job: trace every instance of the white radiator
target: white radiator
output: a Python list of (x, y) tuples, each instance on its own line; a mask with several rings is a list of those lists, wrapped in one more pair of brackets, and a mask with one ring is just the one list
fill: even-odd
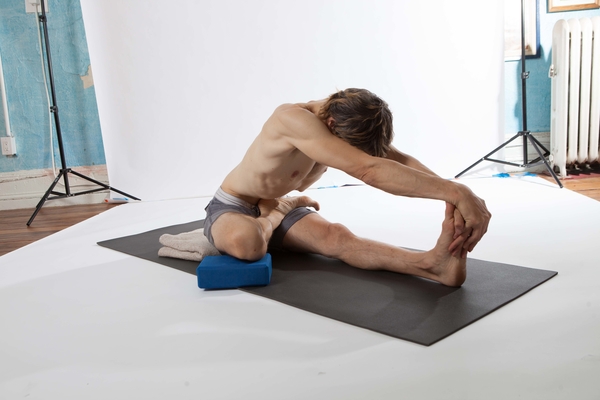
[(576, 165), (585, 166), (599, 161), (600, 117), (600, 17), (562, 20), (557, 21), (553, 29), (552, 44), (552, 64), (550, 68), (551, 86), (551, 166), (558, 168), (561, 176), (566, 178), (568, 166)]

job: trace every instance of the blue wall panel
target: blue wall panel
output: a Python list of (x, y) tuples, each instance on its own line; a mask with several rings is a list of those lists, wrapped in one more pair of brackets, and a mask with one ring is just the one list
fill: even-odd
[[(24, 0), (0, 0), (0, 53), (2, 57), (11, 127), (17, 146), (17, 156), (12, 157), (0, 156), (0, 172), (48, 168), (52, 166), (50, 134), (50, 123), (40, 55), (36, 14), (26, 14)], [(79, 0), (49, 0), (48, 27), (58, 107), (67, 163), (69, 167), (88, 165), (105, 164), (105, 159), (97, 108), (94, 87), (85, 88), (81, 77), (87, 75), (90, 62)], [(53, 139), (57, 166), (60, 167), (56, 139)], [(0, 129), (0, 136), (6, 136), (3, 120)]]

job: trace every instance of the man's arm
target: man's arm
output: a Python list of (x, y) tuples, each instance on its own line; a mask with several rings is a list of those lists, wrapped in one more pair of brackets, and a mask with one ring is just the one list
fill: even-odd
[[(456, 206), (465, 221), (464, 241), (456, 238), (455, 242), (462, 243), (462, 248), (471, 251), (486, 232), (491, 215), (487, 209), (483, 200), (474, 195), (468, 187), (441, 178), (434, 174), (410, 167), (392, 159), (373, 157), (354, 147), (332, 134), (322, 122), (311, 112), (298, 108), (292, 108), (280, 113), (277, 117), (281, 134), (296, 148), (318, 163), (341, 170), (369, 185), (395, 195), (443, 200)], [(414, 159), (402, 158), (407, 156), (398, 153), (402, 159), (409, 162)]]
[(397, 149), (392, 145), (386, 157), (386, 158), (422, 172), (429, 174), (429, 175), (438, 176), (438, 175), (428, 168), (417, 159), (405, 153), (403, 153)]

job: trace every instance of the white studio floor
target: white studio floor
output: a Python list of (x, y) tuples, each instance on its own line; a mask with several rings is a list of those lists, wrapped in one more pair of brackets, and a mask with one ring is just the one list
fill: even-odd
[[(207, 198), (135, 203), (120, 206), (0, 258), (0, 399), (42, 399), (309, 399), (599, 399), (600, 385), (600, 267), (598, 256), (600, 232), (600, 203), (535, 177), (461, 179), (485, 200), (494, 216), (487, 235), (470, 257), (559, 272), (557, 276), (509, 304), (428, 348), (352, 326), (236, 290), (208, 292), (198, 289), (192, 275), (100, 247), (96, 242), (203, 218)], [(444, 208), (442, 202), (394, 197), (365, 186), (306, 191), (322, 205), (322, 216), (345, 224), (360, 235), (408, 247), (425, 249), (432, 247), (439, 233)]]

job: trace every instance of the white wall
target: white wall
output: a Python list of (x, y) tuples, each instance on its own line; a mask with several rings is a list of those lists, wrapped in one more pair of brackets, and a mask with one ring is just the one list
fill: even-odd
[(387, 100), (395, 116), (396, 146), (417, 157), (443, 176), (451, 177), (488, 152), (503, 140), (503, 83), (502, 1), (463, 0), (459, 1), (430, 0), (422, 2), (391, 0), (319, 0), (297, 1), (271, 0), (102, 0), (81, 0), (96, 88), (100, 118), (111, 185), (147, 200), (213, 194), (230, 168), (234, 168), (274, 107), (285, 102), (301, 102), (325, 97), (336, 90), (351, 87), (365, 87)]

